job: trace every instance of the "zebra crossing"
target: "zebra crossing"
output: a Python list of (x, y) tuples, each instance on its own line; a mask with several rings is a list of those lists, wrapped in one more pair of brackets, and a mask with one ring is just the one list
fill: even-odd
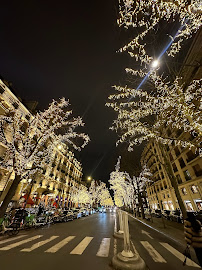
[[(36, 235), (29, 237), (26, 235), (21, 235), (14, 237), (0, 240), (0, 252), (3, 252), (20, 247), (19, 253), (26, 253), (34, 251), (39, 248), (43, 247), (45, 253), (49, 253), (54, 254), (60, 251), (63, 247), (68, 246), (69, 243), (79, 238), (78, 236), (72, 235), (66, 237), (62, 239), (56, 235), (51, 236), (46, 239), (42, 239), (46, 236), (41, 235)], [(147, 252), (154, 262), (164, 264), (169, 262), (155, 249), (154, 244), (147, 241), (139, 241), (143, 247)], [(88, 247), (93, 243), (94, 237), (86, 236), (68, 253), (71, 255), (76, 255), (81, 256)], [(111, 238), (103, 238), (100, 243), (98, 250), (93, 254), (98, 257), (109, 257), (110, 247), (112, 246), (113, 250), (115, 250), (113, 247)], [(167, 243), (163, 242), (158, 243), (167, 251), (173, 255), (177, 260), (184, 261), (184, 255)], [(195, 267), (196, 269), (201, 267), (193, 261), (187, 257), (187, 266)], [(47, 249), (46, 244), (50, 243), (55, 240), (54, 244)], [(136, 253), (137, 251), (132, 243), (133, 248)], [(27, 247), (20, 248), (24, 245), (29, 246)], [(32, 241), (35, 241), (35, 243), (31, 244)], [(113, 240), (116, 241), (116, 239)]]

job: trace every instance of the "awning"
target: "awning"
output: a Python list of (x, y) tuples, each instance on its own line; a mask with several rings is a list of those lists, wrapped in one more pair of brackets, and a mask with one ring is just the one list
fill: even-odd
[(32, 205), (35, 204), (33, 200), (29, 197), (28, 200), (27, 199), (28, 195), (26, 194), (22, 197), (26, 199), (25, 200), (27, 200), (27, 205), (28, 204)]

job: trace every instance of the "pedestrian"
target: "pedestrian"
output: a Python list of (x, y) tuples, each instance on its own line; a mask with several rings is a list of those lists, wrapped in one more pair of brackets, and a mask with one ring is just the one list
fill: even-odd
[(200, 230), (199, 228), (198, 232), (195, 232), (190, 221), (186, 220), (184, 222), (184, 229), (185, 239), (188, 245), (191, 245), (194, 249), (199, 262), (200, 266), (202, 266), (202, 232), (201, 225), (200, 221), (197, 220), (197, 221), (200, 226)]

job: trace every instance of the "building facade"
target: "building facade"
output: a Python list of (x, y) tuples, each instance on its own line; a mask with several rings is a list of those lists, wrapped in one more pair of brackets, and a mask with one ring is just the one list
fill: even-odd
[[(30, 195), (31, 201), (37, 204), (42, 202), (46, 205), (65, 206), (72, 206), (72, 203), (70, 199), (71, 189), (73, 187), (80, 188), (82, 177), (82, 165), (75, 157), (73, 152), (71, 152), (67, 145), (62, 143), (59, 145), (55, 145), (51, 162), (51, 166), (44, 167), (42, 172), (37, 173), (30, 179), (23, 179), (20, 183), (13, 198), (13, 201), (21, 201), (25, 200), (26, 196)], [(2, 79), (0, 79), (0, 114), (5, 114), (9, 108), (21, 110), (22, 116), (27, 122), (33, 117), (30, 112), (12, 92), (10, 89), (9, 84)], [(0, 204), (4, 199), (8, 191), (15, 176), (13, 172), (10, 172), (3, 168), (0, 168)], [(6, 146), (0, 141), (0, 158), (2, 158), (4, 153), (6, 150)]]
[[(183, 201), (187, 210), (197, 211), (202, 210), (202, 159), (197, 153), (193, 153), (191, 150), (177, 146), (170, 146), (166, 148), (166, 152), (170, 163), (173, 169), (176, 179), (178, 183), (178, 187)], [(175, 194), (174, 188), (173, 188), (168, 174), (164, 165), (165, 161), (162, 156), (161, 150), (158, 144), (154, 141), (150, 141), (144, 149), (141, 159), (141, 163), (146, 165), (150, 170), (152, 174), (152, 182), (148, 183), (146, 188), (149, 206), (153, 209), (161, 209), (174, 210), (179, 207)]]
[[(187, 210), (197, 211), (202, 210), (202, 157), (199, 156), (199, 152), (192, 149), (184, 148), (180, 146), (175, 146), (171, 145), (169, 146), (165, 146), (165, 152), (173, 170), (173, 172), (177, 181), (180, 193)], [(141, 163), (147, 165), (153, 175), (152, 178), (153, 182), (147, 185), (147, 194), (150, 207), (154, 209), (167, 209), (172, 210), (179, 208), (173, 187), (172, 186), (167, 172), (164, 165), (162, 165), (165, 161), (162, 156), (162, 152), (159, 146), (155, 141), (150, 140), (144, 149), (141, 159)], [(201, 79), (202, 75), (202, 28), (195, 36), (189, 50), (184, 59), (184, 61), (179, 73), (182, 78), (185, 87), (194, 79)], [(179, 130), (174, 130), (169, 126), (163, 126), (162, 133), (167, 137), (176, 138), (187, 141), (188, 140), (194, 143), (197, 139), (197, 144), (202, 142), (200, 134), (191, 134), (183, 132)]]

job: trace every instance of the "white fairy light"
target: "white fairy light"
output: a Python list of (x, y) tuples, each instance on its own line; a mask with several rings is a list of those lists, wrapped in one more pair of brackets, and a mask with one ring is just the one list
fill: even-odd
[[(6, 149), (3, 158), (0, 162), (0, 166), (6, 168), (7, 170), (14, 171), (14, 173), (22, 178), (26, 178), (45, 167), (51, 169), (54, 147), (60, 146), (61, 142), (64, 143), (71, 144), (75, 149), (80, 150), (90, 141), (88, 135), (74, 131), (77, 126), (82, 126), (84, 125), (80, 117), (76, 118), (71, 118), (72, 111), (67, 109), (70, 103), (63, 98), (58, 101), (53, 100), (48, 109), (38, 113), (32, 117), (30, 121), (23, 120), (22, 113), (18, 110), (9, 110), (6, 115), (0, 115), (0, 139), (3, 143)], [(82, 138), (83, 142), (80, 147), (74, 143), (74, 138), (78, 138)], [(62, 136), (58, 131), (64, 128), (65, 132)]]
[[(128, 87), (114, 86), (118, 93), (108, 97), (110, 101), (106, 105), (113, 108), (118, 113), (118, 117), (113, 123), (112, 130), (121, 131), (122, 134), (117, 143), (129, 142), (129, 150), (132, 151), (134, 146), (150, 139), (154, 138), (158, 141), (164, 144), (171, 144), (180, 145), (184, 147), (199, 147), (199, 141), (196, 140), (194, 143), (188, 139), (179, 139), (175, 136), (166, 135), (161, 132), (162, 126), (171, 126), (172, 130), (183, 130), (184, 132), (193, 133), (201, 135), (202, 129), (201, 121), (202, 85), (202, 80), (193, 80), (185, 90), (178, 77), (174, 82), (166, 82), (153, 71), (148, 77), (148, 78), (154, 86), (152, 93), (149, 88), (147, 92), (140, 89), (133, 89)], [(156, 121), (149, 125), (148, 118), (149, 116), (155, 117)], [(127, 72), (133, 73), (133, 69), (128, 69)]]

